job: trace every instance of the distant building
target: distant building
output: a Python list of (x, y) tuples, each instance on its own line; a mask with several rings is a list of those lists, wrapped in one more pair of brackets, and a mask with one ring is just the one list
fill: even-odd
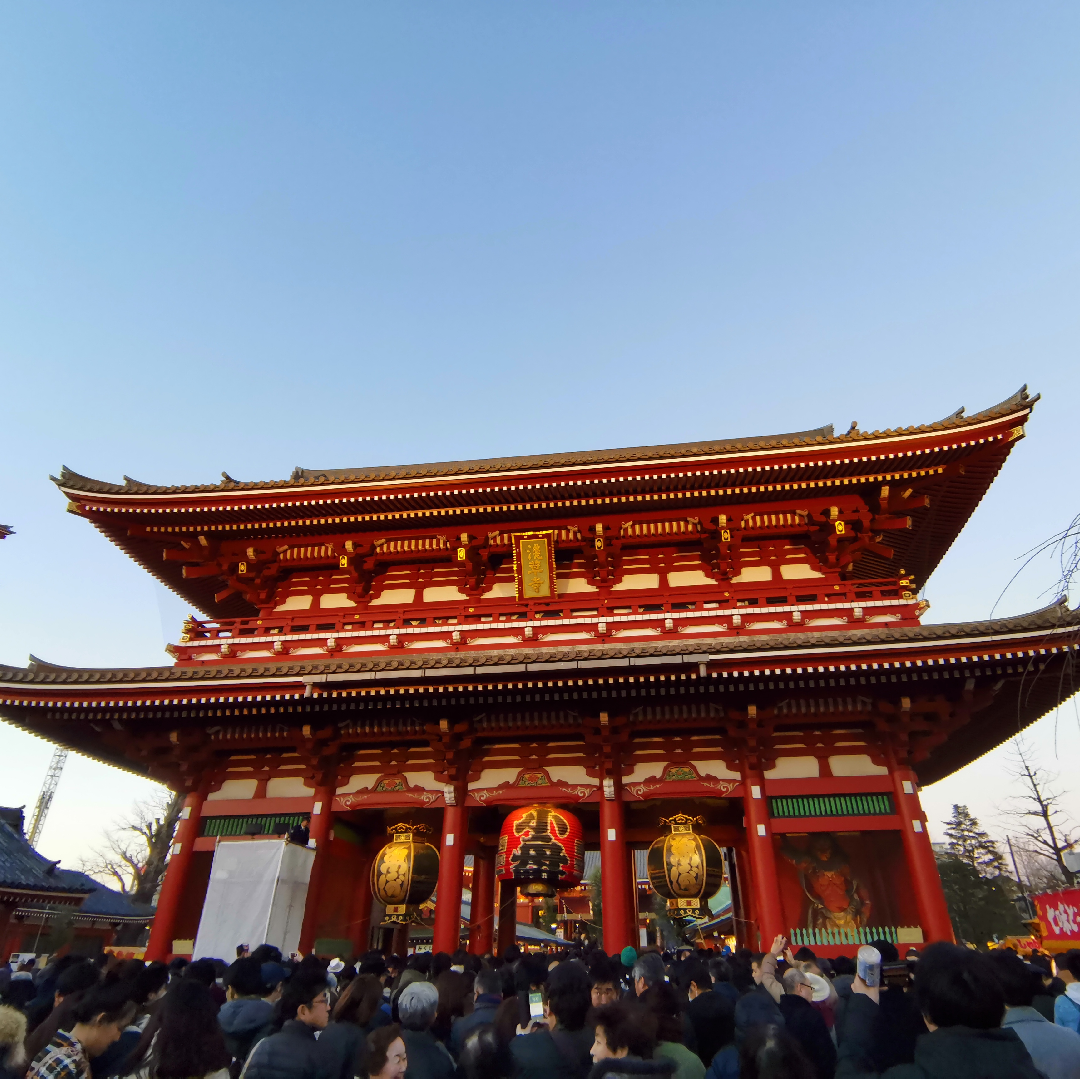
[[(136, 907), (120, 893), (103, 885), (84, 873), (60, 868), (59, 863), (47, 859), (30, 846), (25, 837), (22, 809), (0, 808), (0, 956), (5, 958), (13, 952), (39, 952), (44, 950), (94, 955), (112, 944), (116, 932), (123, 926), (145, 927), (153, 917), (152, 909)], [(59, 947), (54, 947), (57, 936), (63, 940)]]

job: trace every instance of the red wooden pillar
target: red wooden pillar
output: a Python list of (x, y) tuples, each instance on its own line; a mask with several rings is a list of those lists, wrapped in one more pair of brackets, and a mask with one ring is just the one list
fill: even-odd
[(601, 881), (603, 901), (603, 947), (608, 954), (616, 954), (628, 945), (634, 944), (631, 912), (635, 907), (634, 897), (630, 891), (631, 875), (626, 842), (621, 780), (619, 776), (603, 776), (599, 809), (601, 864)]
[(473, 954), (484, 955), (492, 951), (494, 931), (494, 893), (495, 889), (493, 856), (490, 851), (477, 849), (474, 854), (471, 914), (468, 950)]
[(7, 939), (15, 908), (14, 904), (6, 902), (0, 902), (0, 957), (8, 956), (10, 952), (22, 950), (17, 946), (8, 946)]
[(316, 938), (323, 881), (328, 868), (332, 835), (333, 817), (332, 807), (336, 789), (336, 775), (326, 784), (315, 787), (309, 834), (310, 840), (316, 847), (308, 885), (304, 915), (298, 949), (303, 955), (312, 952)]
[(503, 956), (507, 948), (516, 944), (517, 908), (517, 884), (512, 880), (502, 880), (498, 882), (499, 892), (499, 915), (498, 934), (496, 944), (496, 951), (499, 956)]
[(371, 918), (373, 895), (370, 882), (370, 873), (374, 855), (369, 851), (365, 850), (360, 861), (357, 873), (355, 889), (350, 907), (348, 936), (353, 946), (353, 957), (357, 958), (369, 949)]
[(955, 941), (953, 929), (941, 883), (937, 864), (926, 827), (926, 820), (918, 795), (917, 777), (910, 767), (898, 764), (892, 748), (888, 746), (886, 752), (905, 855), (921, 924), (927, 942), (942, 941)]
[(464, 787), (454, 790), (451, 796), (454, 804), (445, 806), (443, 828), (433, 938), (433, 953), (446, 952), (451, 954), (458, 949), (461, 935), (461, 907), (463, 884), (465, 845), (467, 834), (468, 813), (463, 804), (467, 793)]
[(743, 767), (744, 800), (747, 841), (754, 904), (760, 938), (759, 950), (769, 950), (776, 935), (787, 934), (779, 892), (771, 825), (762, 774), (748, 766)]
[(172, 951), (172, 944), (180, 906), (185, 890), (194, 850), (194, 842), (198, 838), (201, 822), (201, 810), (210, 784), (209, 779), (204, 779), (197, 788), (187, 794), (174, 838), (145, 954), (146, 961), (165, 961)]

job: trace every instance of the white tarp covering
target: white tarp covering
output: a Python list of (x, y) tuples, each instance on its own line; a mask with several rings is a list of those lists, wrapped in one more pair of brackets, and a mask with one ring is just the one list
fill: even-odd
[(231, 963), (238, 944), (248, 944), (253, 949), (264, 942), (275, 945), (286, 955), (297, 950), (314, 850), (274, 838), (264, 839), (218, 839), (192, 958), (220, 958)]

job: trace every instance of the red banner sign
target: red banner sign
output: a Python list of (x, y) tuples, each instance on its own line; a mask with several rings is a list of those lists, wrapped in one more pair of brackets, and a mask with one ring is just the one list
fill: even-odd
[(1080, 943), (1080, 887), (1051, 893), (1038, 894), (1033, 897), (1043, 929), (1045, 941)]

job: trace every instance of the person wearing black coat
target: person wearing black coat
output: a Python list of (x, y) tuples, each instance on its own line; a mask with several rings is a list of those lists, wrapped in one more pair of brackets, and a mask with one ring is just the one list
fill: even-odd
[(735, 1002), (724, 992), (716, 992), (707, 965), (699, 960), (691, 960), (683, 964), (677, 979), (678, 987), (685, 992), (689, 1001), (685, 1010), (696, 1035), (696, 1052), (707, 1068), (717, 1051), (734, 1040), (735, 1028)]
[(335, 1079), (349, 1079), (366, 1074), (368, 1042), (368, 1035), (380, 1027), (390, 1023), (389, 1017), (381, 1010), (382, 996), (382, 985), (379, 979), (369, 974), (361, 974), (352, 980), (335, 1005), (331, 1021), (319, 1036), (319, 1048), (324, 1054)]
[(298, 823), (291, 828), (288, 834), (288, 842), (302, 846), (308, 846), (310, 839), (310, 815), (304, 814)]
[(334, 1079), (331, 1059), (324, 1049), (320, 1049), (316, 1034), (327, 1026), (330, 1014), (329, 989), (324, 977), (296, 974), (287, 984), (279, 1004), (281, 1017), (285, 1019), (280, 1031), (263, 1039), (254, 1047), (241, 1073), (242, 1079)]
[(915, 973), (915, 997), (928, 1030), (917, 1042), (913, 1063), (898, 1064), (880, 1073), (874, 1063), (880, 990), (855, 977), (839, 1046), (836, 1079), (1039, 1079), (1043, 1074), (1036, 1068), (1026, 1047), (1013, 1030), (1000, 1027), (1006, 1009), (1003, 991), (986, 956), (943, 941), (926, 947)]
[(594, 1042), (594, 1031), (585, 1023), (591, 1008), (591, 987), (589, 974), (581, 962), (571, 961), (561, 963), (552, 971), (543, 989), (547, 1022), (541, 1029), (513, 1039), (511, 1046), (515, 1079), (584, 1079), (593, 1064), (589, 1054)]
[(37, 991), (33, 978), (34, 959), (20, 964), (12, 976), (5, 993), (4, 1002), (12, 1007), (24, 1009), (35, 996)]
[(806, 975), (800, 969), (792, 969), (785, 972), (783, 979), (785, 993), (777, 1003), (787, 1031), (799, 1044), (814, 1067), (819, 1079), (832, 1079), (836, 1065), (836, 1050), (823, 1017), (812, 1005), (813, 987)]
[(469, 1014), (455, 1019), (451, 1029), (451, 1050), (459, 1056), (470, 1032), (482, 1025), (494, 1023), (496, 1013), (502, 1002), (501, 981), (500, 972), (485, 967), (476, 976), (473, 989), (474, 1001), (473, 1011)]
[(438, 992), (434, 985), (425, 981), (417, 981), (408, 985), (399, 996), (397, 1004), (407, 1058), (406, 1079), (454, 1079), (456, 1068), (448, 1049), (434, 1035), (430, 1029), (434, 1021), (438, 1005)]

